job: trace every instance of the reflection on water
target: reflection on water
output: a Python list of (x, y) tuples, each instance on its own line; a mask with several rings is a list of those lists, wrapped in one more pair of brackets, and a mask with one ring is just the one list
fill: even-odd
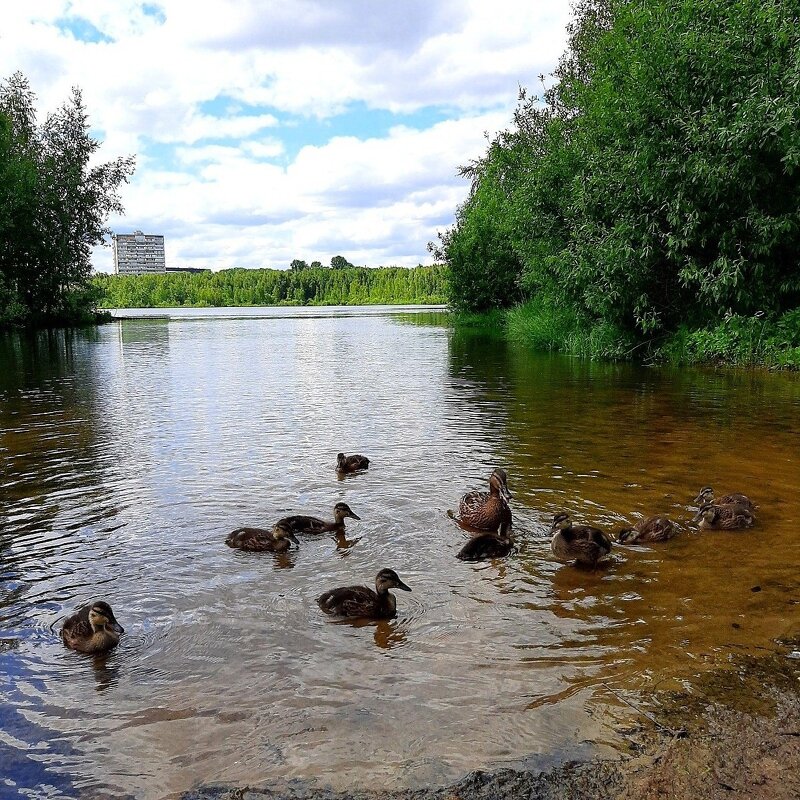
[[(337, 786), (410, 786), (448, 782), (470, 769), (511, 763), (537, 766), (614, 751), (616, 724), (628, 711), (621, 699), (655, 687), (689, 686), (703, 670), (725, 664), (730, 653), (774, 647), (774, 639), (798, 631), (800, 544), (793, 527), (800, 514), (800, 381), (797, 376), (730, 371), (649, 369), (532, 355), (485, 334), (450, 330), (441, 312), (280, 309), (244, 317), (126, 320), (93, 330), (0, 337), (0, 762), (5, 767), (0, 792), (26, 788), (47, 797), (107, 796), (159, 798), (201, 782), (251, 784), (298, 776)], [(610, 531), (649, 514), (667, 514), (685, 527), (675, 540), (650, 546), (616, 547), (606, 569), (582, 570), (556, 563), (549, 550), (549, 523), (560, 510)], [(483, 489), (497, 464), (509, 471), (517, 550), (507, 559), (471, 564), (454, 558), (466, 537), (446, 513), (468, 489)], [(223, 545), (229, 530), (246, 525), (264, 527), (291, 512), (327, 517), (340, 500), (360, 514), (342, 536), (305, 537), (287, 554), (241, 553)], [(318, 609), (315, 598), (334, 585), (370, 584), (380, 567), (396, 568), (414, 591), (398, 593), (398, 616), (381, 622), (331, 620)], [(126, 632), (117, 650), (99, 659), (64, 650), (56, 632), (73, 609), (100, 596), (110, 602)], [(693, 498), (704, 484), (752, 495), (761, 506), (752, 532), (699, 532), (690, 523)], [(335, 454), (361, 451), (372, 459), (369, 471), (337, 480)]]

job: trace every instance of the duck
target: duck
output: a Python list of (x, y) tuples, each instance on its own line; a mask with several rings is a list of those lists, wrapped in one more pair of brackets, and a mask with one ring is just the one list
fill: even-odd
[(475, 561), (503, 557), (511, 551), (514, 545), (514, 541), (511, 531), (511, 524), (507, 521), (503, 521), (497, 532), (479, 534), (471, 538), (456, 555), (458, 559), (466, 561)]
[(673, 521), (666, 517), (660, 516), (652, 516), (635, 523), (632, 527), (620, 529), (616, 535), (617, 541), (622, 544), (633, 545), (645, 542), (654, 542), (665, 541), (677, 535), (679, 528)]
[(508, 501), (512, 497), (507, 485), (507, 474), (502, 468), (495, 468), (489, 479), (489, 492), (473, 491), (466, 494), (459, 501), (459, 512), (460, 522), (465, 525), (478, 530), (496, 532), (502, 523), (506, 522), (510, 525), (512, 519)]
[(363, 470), (368, 468), (370, 462), (368, 458), (362, 455), (358, 454), (347, 456), (340, 452), (337, 456), (337, 464), (336, 468), (338, 472), (347, 473)]
[(344, 519), (349, 518), (360, 520), (361, 518), (354, 513), (346, 503), (338, 501), (333, 508), (334, 522), (328, 522), (316, 517), (301, 515), (295, 515), (282, 518), (276, 523), (275, 528), (281, 528), (295, 534), (316, 534), (328, 532), (343, 533), (345, 528)]
[(335, 588), (324, 593), (317, 599), (320, 608), (326, 613), (340, 616), (378, 619), (395, 617), (396, 611), (396, 598), (388, 590), (394, 588), (410, 592), (411, 588), (405, 584), (394, 570), (385, 567), (377, 573), (375, 580), (375, 591), (365, 586), (355, 586)]
[(272, 530), (249, 527), (241, 527), (231, 532), (226, 539), (225, 542), (229, 547), (251, 552), (261, 552), (268, 551), (280, 553), (288, 550), (292, 542), (299, 545), (297, 538), (291, 530), (277, 523)]
[(748, 528), (753, 526), (755, 519), (753, 512), (747, 506), (734, 504), (719, 504), (705, 503), (691, 521), (695, 522), (700, 521), (699, 528), (704, 529), (719, 529), (730, 530)]
[(110, 605), (104, 601), (96, 601), (83, 607), (76, 613), (66, 619), (60, 632), (62, 640), (67, 647), (80, 652), (96, 654), (107, 652), (117, 646), (124, 629), (117, 621)]
[(553, 535), (551, 541), (551, 549), (556, 558), (564, 562), (573, 561), (579, 564), (590, 566), (594, 566), (611, 552), (612, 544), (610, 538), (602, 531), (596, 528), (588, 526), (573, 526), (569, 515), (565, 513), (555, 515), (551, 528)]
[(699, 505), (711, 504), (716, 505), (738, 505), (746, 507), (752, 511), (757, 507), (746, 494), (738, 493), (731, 493), (715, 499), (714, 494), (714, 489), (710, 486), (705, 486), (700, 491), (694, 501)]

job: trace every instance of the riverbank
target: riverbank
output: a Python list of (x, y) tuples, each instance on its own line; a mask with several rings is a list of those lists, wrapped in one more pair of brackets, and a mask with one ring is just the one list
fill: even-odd
[(747, 798), (751, 800), (794, 800), (800, 793), (800, 638), (781, 643), (775, 652), (762, 656), (734, 657), (727, 667), (704, 674), (689, 691), (658, 693), (643, 700), (637, 722), (624, 732), (628, 753), (619, 759), (567, 764), (542, 773), (505, 769), (494, 772), (477, 771), (448, 787), (392, 792), (371, 791), (335, 792), (300, 781), (283, 782), (267, 788), (204, 787), (183, 794), (182, 800), (390, 800), (563, 800), (654, 800), (667, 797), (676, 800)]
[(666, 363), (675, 366), (692, 366), (705, 365), (800, 370), (800, 309), (795, 309), (776, 318), (768, 318), (760, 314), (749, 317), (732, 314), (726, 315), (720, 322), (703, 327), (681, 326), (678, 330), (648, 338), (637, 338), (607, 322), (583, 320), (570, 311), (538, 299), (505, 311), (493, 311), (484, 315), (458, 314), (453, 317), (456, 325), (502, 329), (509, 340), (541, 352), (556, 352), (591, 360), (636, 361), (642, 363)]

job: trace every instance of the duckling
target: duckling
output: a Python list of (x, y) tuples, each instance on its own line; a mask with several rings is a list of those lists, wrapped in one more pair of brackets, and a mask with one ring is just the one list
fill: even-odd
[(511, 531), (511, 524), (507, 521), (502, 521), (498, 532), (480, 534), (470, 539), (462, 548), (456, 556), (459, 560), (470, 561), (475, 561), (506, 556), (513, 549), (514, 541)]
[(551, 529), (554, 533), (551, 540), (551, 550), (560, 561), (575, 561), (579, 564), (594, 566), (611, 551), (612, 543), (609, 537), (599, 529), (588, 526), (573, 526), (569, 514), (561, 513), (554, 517)]
[(724, 505), (707, 503), (702, 506), (692, 521), (696, 522), (700, 520), (700, 529), (721, 529), (730, 530), (747, 528), (753, 526), (755, 519), (752, 511), (744, 505), (728, 504)]
[(660, 516), (654, 516), (639, 521), (631, 528), (624, 528), (619, 530), (616, 536), (618, 542), (622, 544), (633, 545), (645, 542), (652, 542), (665, 541), (675, 536), (679, 531), (677, 525), (668, 518)]
[(368, 458), (362, 455), (356, 454), (347, 456), (343, 453), (338, 453), (337, 458), (337, 466), (336, 468), (338, 472), (347, 473), (363, 470), (368, 468), (370, 462)]
[(376, 591), (364, 586), (341, 587), (326, 592), (317, 599), (320, 608), (326, 613), (349, 617), (376, 618), (390, 618), (396, 615), (396, 599), (388, 590), (394, 587), (408, 592), (412, 591), (399, 577), (395, 571), (385, 568), (378, 572), (375, 581)]
[(346, 503), (340, 502), (335, 505), (333, 511), (335, 522), (327, 522), (315, 517), (300, 515), (289, 516), (281, 519), (276, 523), (275, 528), (282, 528), (295, 534), (302, 533), (315, 534), (328, 532), (341, 533), (345, 530), (344, 519), (348, 517), (357, 520), (362, 519), (354, 513)]
[(511, 512), (507, 501), (512, 497), (508, 488), (506, 471), (497, 467), (492, 473), (489, 480), (489, 492), (473, 491), (466, 494), (459, 501), (459, 514), (461, 523), (474, 529), (495, 532), (504, 521), (511, 525)]
[(292, 531), (278, 523), (271, 530), (247, 527), (238, 528), (230, 533), (225, 542), (229, 547), (252, 552), (258, 552), (269, 551), (279, 553), (288, 551), (291, 541), (299, 545), (298, 540)]
[(124, 629), (116, 620), (110, 605), (104, 601), (97, 601), (83, 607), (76, 613), (66, 619), (61, 630), (61, 637), (65, 645), (70, 648), (81, 652), (94, 654), (107, 652), (117, 646)]
[(723, 505), (740, 505), (753, 511), (757, 507), (748, 496), (740, 493), (734, 493), (728, 494), (716, 499), (714, 497), (714, 492), (712, 486), (705, 486), (700, 491), (694, 501), (699, 505), (711, 504), (720, 506)]

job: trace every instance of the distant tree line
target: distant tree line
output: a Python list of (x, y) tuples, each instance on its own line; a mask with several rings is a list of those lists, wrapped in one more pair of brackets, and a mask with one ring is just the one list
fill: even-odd
[(275, 305), (344, 305), (412, 303), (429, 304), (446, 302), (446, 269), (441, 266), (406, 268), (394, 267), (370, 268), (349, 266), (335, 269), (310, 267), (285, 270), (263, 269), (232, 269), (194, 274), (182, 273), (131, 276), (119, 275), (97, 275), (92, 282), (99, 294), (99, 306), (105, 308), (248, 306)]
[(91, 247), (103, 241), (109, 214), (123, 212), (117, 189), (133, 172), (135, 159), (128, 157), (89, 166), (100, 144), (89, 135), (88, 119), (79, 89), (73, 89), (69, 99), (40, 125), (36, 121), (35, 96), (26, 78), (18, 71), (0, 85), (0, 325), (36, 325), (92, 319), (95, 297), (91, 281)]
[(526, 304), (534, 315), (546, 314), (554, 325), (605, 326), (607, 333), (630, 344), (672, 334), (684, 325), (693, 330), (734, 317), (775, 320), (800, 304), (800, 28), (797, 3), (784, 0), (577, 0), (568, 47), (553, 76), (555, 82), (537, 98), (522, 90), (512, 128), (494, 137), (483, 157), (461, 169), (472, 185), (469, 197), (457, 211), (455, 224), (431, 248), (450, 268), (449, 298), (456, 308), (477, 312)]
[[(294, 271), (305, 269), (319, 269), (323, 268), (322, 262), (316, 261), (312, 261), (310, 265), (305, 261), (300, 259), (293, 259), (290, 265), (290, 269)], [(335, 269), (342, 269), (354, 267), (354, 265), (341, 255), (336, 255), (331, 259), (330, 268)]]

